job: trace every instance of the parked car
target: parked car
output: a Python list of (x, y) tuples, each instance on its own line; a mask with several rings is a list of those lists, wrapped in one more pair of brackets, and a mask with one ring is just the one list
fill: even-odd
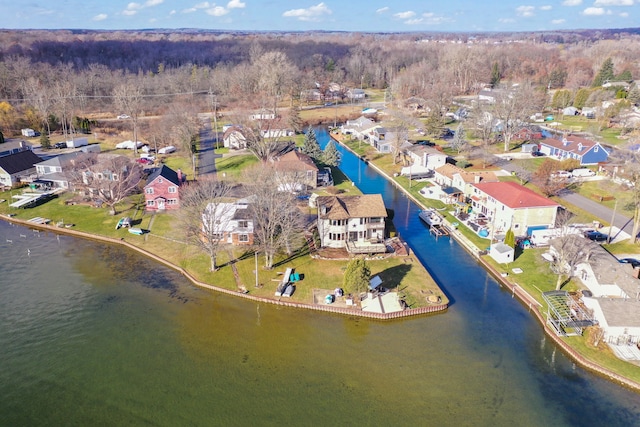
[(595, 175), (595, 173), (593, 170), (586, 168), (581, 168), (577, 169), (574, 169), (571, 174), (575, 177), (590, 177)]
[(53, 147), (57, 149), (63, 149), (67, 148), (67, 143), (65, 142), (57, 142), (59, 143), (55, 143)]
[(572, 173), (568, 171), (560, 170), (562, 171), (557, 171), (551, 174), (551, 177), (554, 178), (570, 178), (572, 177)]
[(584, 237), (585, 237), (593, 241), (599, 242), (603, 242), (607, 241), (609, 236), (608, 235), (595, 230), (588, 230), (583, 233)]
[(619, 260), (620, 263), (631, 264), (631, 265), (633, 268), (640, 267), (640, 260), (632, 258), (624, 258)]
[(117, 116), (117, 119), (129, 119), (130, 117), (131, 116), (124, 114), (122, 114)]
[(534, 157), (538, 157), (546, 155), (543, 152), (539, 151), (532, 151), (531, 154)]
[(154, 163), (152, 159), (146, 158), (139, 158), (135, 160), (137, 161), (136, 162), (140, 164), (146, 165), (150, 165)]

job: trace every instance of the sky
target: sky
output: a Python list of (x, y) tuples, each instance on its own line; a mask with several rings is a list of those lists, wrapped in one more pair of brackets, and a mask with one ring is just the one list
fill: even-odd
[(224, 0), (220, 2), (193, 0), (145, 0), (133, 2), (117, 0), (0, 0), (1, 27), (5, 29), (71, 29), (116, 30), (196, 28), (213, 30), (294, 31), (322, 30), (331, 31), (390, 32), (434, 31), (439, 32), (544, 31), (563, 29), (584, 29), (627, 28), (640, 26), (640, 0), (439, 0), (259, 0)]

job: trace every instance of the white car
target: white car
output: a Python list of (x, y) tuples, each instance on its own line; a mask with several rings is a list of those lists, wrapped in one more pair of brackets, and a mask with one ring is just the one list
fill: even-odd
[(117, 116), (117, 119), (129, 119), (130, 117), (131, 116), (124, 114), (120, 114), (122, 115)]
[(560, 170), (562, 171), (557, 171), (551, 174), (551, 177), (556, 178), (567, 178), (567, 179), (572, 177), (572, 173), (568, 171), (566, 171)]

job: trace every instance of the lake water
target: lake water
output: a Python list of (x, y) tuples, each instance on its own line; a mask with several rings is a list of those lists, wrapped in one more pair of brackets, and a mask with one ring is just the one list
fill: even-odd
[(617, 426), (639, 425), (640, 397), (575, 367), (544, 336), (525, 308), (499, 287), (454, 241), (431, 238), (417, 219), (413, 207), (403, 195), (388, 191), (369, 169), (361, 169), (345, 157), (344, 170), (360, 175), (364, 192), (370, 185), (385, 191), (385, 202), (396, 210), (396, 225), (454, 302), (446, 313), (399, 321), (381, 322), (259, 304), (195, 288), (179, 274), (122, 248), (0, 223), (0, 426), (47, 425), (302, 425)]

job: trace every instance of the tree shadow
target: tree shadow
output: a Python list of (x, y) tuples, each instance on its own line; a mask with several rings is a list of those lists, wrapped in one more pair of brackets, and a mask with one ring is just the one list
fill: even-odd
[(411, 265), (407, 264), (401, 264), (384, 270), (377, 274), (382, 280), (382, 286), (388, 289), (394, 289), (398, 287), (403, 278), (407, 275), (411, 268)]
[(310, 250), (308, 245), (305, 244), (305, 245), (298, 250), (293, 253), (289, 256), (273, 264), (273, 268), (276, 268), (283, 265), (294, 261), (299, 258), (306, 256), (310, 254)]

